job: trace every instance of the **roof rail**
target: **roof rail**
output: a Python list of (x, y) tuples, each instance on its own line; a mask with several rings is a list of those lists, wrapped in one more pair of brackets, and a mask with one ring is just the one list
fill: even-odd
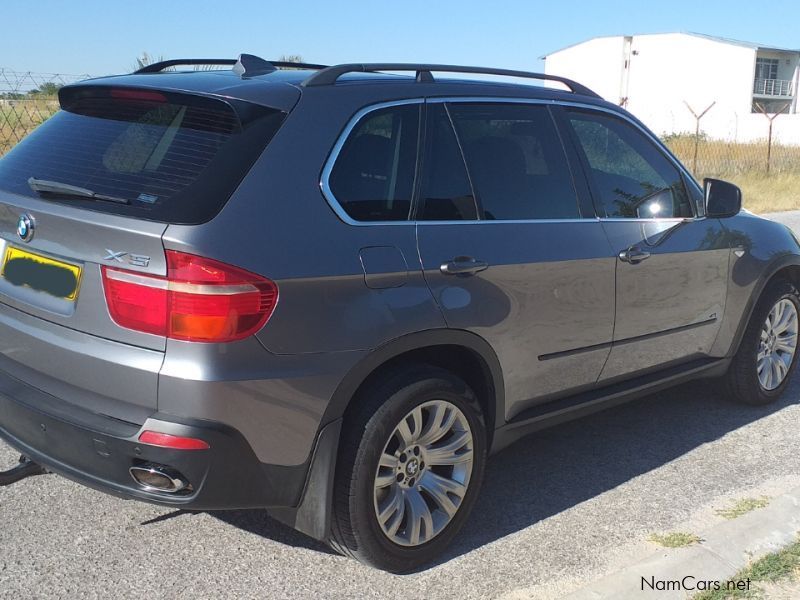
[(268, 61), (273, 65), (279, 68), (290, 69), (294, 68), (299, 69), (320, 70), (329, 68), (329, 65), (324, 65), (312, 63), (298, 62), (274, 61)]
[(443, 72), (497, 75), (560, 82), (569, 88), (573, 93), (596, 98), (601, 98), (598, 94), (581, 84), (567, 78), (553, 75), (515, 70), (466, 66), (435, 64), (393, 63), (358, 63), (337, 65), (323, 69), (307, 78), (301, 85), (307, 87), (330, 85), (334, 84), (340, 76), (352, 72), (407, 71), (414, 71), (418, 82), (435, 82), (431, 72)]
[(161, 72), (171, 67), (186, 65), (232, 65), (232, 71), (241, 76), (260, 75), (274, 71), (278, 68), (319, 69), (326, 69), (327, 65), (297, 62), (275, 61), (268, 61), (252, 54), (240, 54), (239, 59), (170, 59), (147, 65), (135, 71), (136, 74), (156, 73)]

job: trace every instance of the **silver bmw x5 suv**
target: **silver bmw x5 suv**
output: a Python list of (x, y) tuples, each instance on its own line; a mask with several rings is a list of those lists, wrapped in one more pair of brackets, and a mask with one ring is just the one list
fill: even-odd
[[(741, 211), (741, 194), (733, 184), (707, 179), (702, 187), (639, 120), (572, 80), (524, 72), (424, 64), (286, 65), (243, 54), (238, 60), (211, 61), (219, 70), (193, 70), (199, 60), (167, 60), (129, 75), (89, 80), (60, 89), (61, 110), (0, 161), (0, 436), (23, 455), (19, 465), (0, 475), (3, 485), (46, 470), (119, 496), (188, 509), (265, 508), (278, 519), (371, 565), (398, 573), (416, 569), (439, 554), (461, 528), (477, 498), (487, 456), (530, 432), (690, 379), (719, 377), (730, 399), (758, 406), (781, 395), (796, 364), (800, 245), (785, 227)], [(515, 76), (522, 84), (434, 78), (434, 72)], [(527, 78), (565, 86), (565, 90), (523, 84)]]

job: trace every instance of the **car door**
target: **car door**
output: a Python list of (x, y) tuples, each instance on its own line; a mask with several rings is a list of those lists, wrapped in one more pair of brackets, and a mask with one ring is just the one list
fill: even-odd
[(703, 218), (702, 192), (645, 130), (623, 117), (591, 109), (567, 108), (564, 112), (566, 122), (577, 145), (590, 181), (597, 212), (616, 256), (616, 303), (614, 344), (600, 379), (606, 380), (708, 355), (718, 332), (726, 298), (729, 251), (719, 220)]
[(449, 327), (472, 331), (487, 340), (496, 352), (505, 376), (506, 414), (509, 418), (525, 408), (573, 388), (594, 384), (607, 358), (613, 333), (615, 259), (602, 227), (594, 215), (583, 179), (573, 180), (566, 153), (548, 107), (534, 103), (431, 100), (428, 105), (425, 146), (416, 219), (419, 251), (425, 277)]

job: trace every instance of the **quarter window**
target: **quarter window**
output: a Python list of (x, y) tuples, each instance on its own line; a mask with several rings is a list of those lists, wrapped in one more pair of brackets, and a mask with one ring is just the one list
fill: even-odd
[(568, 111), (569, 121), (586, 158), (596, 193), (599, 197), (597, 203), (600, 216), (622, 218), (684, 218), (693, 216), (691, 205), (679, 172), (657, 147), (635, 128), (621, 120), (609, 115), (579, 111)]
[(413, 104), (380, 109), (370, 113), (358, 122), (345, 142), (331, 172), (329, 180), (331, 191), (340, 205), (351, 218), (358, 221), (391, 221), (408, 220), (410, 212), (414, 183), (419, 132), (419, 105)]
[(465, 156), (473, 187), (477, 196), (483, 219), (501, 220), (570, 219), (580, 218), (577, 199), (565, 153), (555, 126), (547, 107), (540, 105), (514, 104), (470, 104), (452, 103), (448, 107)]

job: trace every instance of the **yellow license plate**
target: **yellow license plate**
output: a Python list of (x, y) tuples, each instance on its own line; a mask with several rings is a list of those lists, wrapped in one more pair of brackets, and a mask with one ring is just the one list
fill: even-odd
[(81, 277), (81, 268), (77, 266), (42, 256), (22, 249), (9, 246), (3, 259), (2, 277), (14, 285), (27, 287), (50, 294), (57, 297), (69, 300), (76, 300)]

